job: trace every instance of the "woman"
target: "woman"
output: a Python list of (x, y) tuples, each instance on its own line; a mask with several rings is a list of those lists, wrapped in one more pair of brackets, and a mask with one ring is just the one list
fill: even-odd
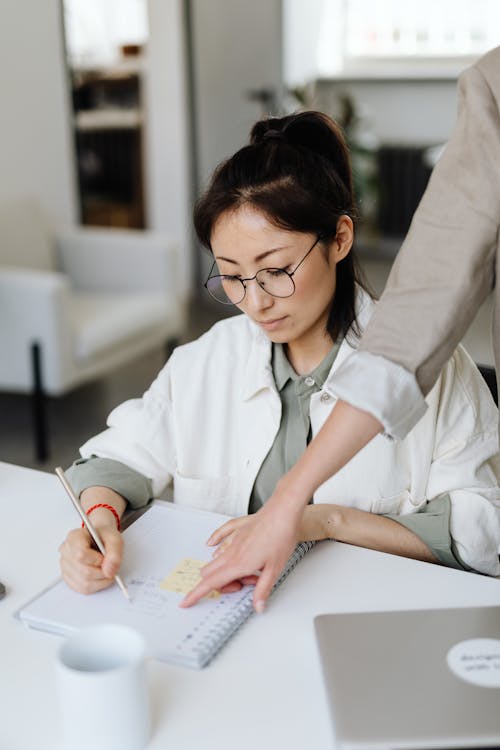
[[(194, 212), (198, 237), (214, 254), (214, 263), (205, 287), (219, 302), (235, 304), (244, 314), (219, 323), (197, 341), (178, 348), (142, 399), (124, 403), (110, 414), (107, 430), (86, 443), (69, 475), (107, 548), (105, 559), (92, 549), (85, 530), (71, 532), (61, 548), (61, 568), (66, 581), (78, 591), (93, 592), (110, 584), (121, 560), (121, 542), (116, 523), (128, 503), (135, 507), (160, 494), (172, 478), (175, 502), (242, 517), (260, 518), (259, 510), (326, 421), (335, 403), (330, 387), (333, 372), (352, 351), (375, 306), (361, 282), (352, 251), (354, 204), (348, 151), (337, 125), (320, 113), (308, 112), (256, 123), (249, 144), (220, 166)], [(299, 539), (330, 537), (371, 548), (496, 575), (499, 571), (497, 550), (500, 537), (500, 492), (497, 486), (496, 411), (486, 387), (465, 351), (458, 349), (429, 398), (428, 414), (403, 443), (392, 443), (380, 435), (349, 468), (324, 480), (289, 536), (290, 547)], [(216, 533), (210, 542), (231, 541), (249, 521), (237, 520)], [(275, 570), (263, 569), (256, 587), (255, 608), (262, 610), (260, 592), (271, 585)], [(217, 567), (232, 545), (225, 547), (211, 566)], [(268, 528), (268, 533), (281, 535), (282, 529)], [(201, 595), (199, 586), (187, 604)]]

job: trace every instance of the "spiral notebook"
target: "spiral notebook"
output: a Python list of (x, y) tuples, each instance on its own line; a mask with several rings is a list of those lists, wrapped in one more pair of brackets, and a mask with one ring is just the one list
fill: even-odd
[[(78, 628), (105, 622), (117, 622), (136, 628), (146, 639), (149, 656), (171, 663), (196, 668), (203, 668), (253, 612), (252, 604), (253, 586), (245, 586), (238, 592), (227, 594), (213, 593), (188, 610), (178, 606), (185, 593), (193, 587), (198, 579), (200, 567), (210, 560), (212, 552), (206, 545), (206, 538), (229, 517), (204, 511), (182, 507), (168, 502), (158, 501), (124, 532), (125, 544), (124, 558), (120, 573), (131, 595), (130, 604), (116, 585), (88, 597), (77, 593), (60, 580), (25, 605), (16, 616), (29, 627), (66, 636)], [(273, 590), (281, 583), (315, 542), (298, 544)]]

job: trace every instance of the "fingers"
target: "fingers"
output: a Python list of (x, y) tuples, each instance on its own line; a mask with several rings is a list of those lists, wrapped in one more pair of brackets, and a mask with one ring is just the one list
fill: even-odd
[(246, 516), (242, 518), (235, 518), (230, 520), (225, 523), (220, 527), (214, 531), (207, 541), (207, 545), (212, 546), (218, 545), (224, 539), (230, 534), (234, 532), (238, 527), (248, 520)]
[(114, 584), (114, 578), (109, 579), (101, 576), (99, 578), (91, 580), (87, 578), (83, 579), (78, 574), (74, 574), (70, 571), (67, 571), (63, 577), (68, 586), (78, 593), (86, 595), (92, 594), (104, 589)]
[(215, 558), (222, 554), (230, 545), (234, 538), (235, 532), (233, 532), (222, 541), (216, 548), (212, 553), (212, 557)]
[(86, 530), (82, 529), (75, 529), (69, 533), (66, 539), (59, 549), (62, 558), (66, 559), (70, 559), (75, 563), (82, 565), (93, 566), (100, 566), (103, 560), (101, 553), (91, 547), (92, 542), (90, 536)]
[[(261, 571), (255, 587), (253, 600), (255, 611), (263, 612), (274, 584), (296, 542), (298, 527), (297, 519), (292, 518), (292, 522), (283, 523), (283, 519), (269, 509), (270, 500), (259, 512), (250, 517), (231, 520), (216, 530), (208, 540), (209, 544), (217, 544), (224, 540), (228, 542), (201, 571), (202, 579), (192, 591), (188, 593), (181, 603), (181, 607), (190, 607), (213, 590), (222, 590), (229, 585), (255, 575), (257, 571)], [(236, 538), (228, 539), (233, 532)]]
[(212, 575), (202, 579), (192, 591), (187, 594), (180, 604), (181, 607), (186, 608), (192, 606), (209, 593), (216, 590), (219, 591), (229, 583), (229, 585), (238, 579), (238, 575), (232, 575), (226, 568), (221, 573)]
[(116, 529), (111, 527), (101, 530), (100, 534), (106, 551), (102, 565), (102, 571), (105, 576), (112, 579), (118, 572), (122, 561), (123, 551), (123, 539), (121, 535)]
[[(242, 585), (259, 585), (262, 579), (263, 574), (259, 575), (254, 574), (246, 576), (236, 577), (228, 583), (228, 579), (229, 575), (227, 569), (223, 568), (220, 572), (215, 573), (202, 579), (192, 591), (187, 594), (180, 604), (181, 607), (186, 608), (192, 606), (205, 596), (215, 590), (225, 593), (232, 593), (241, 589)], [(263, 612), (268, 598), (274, 584), (275, 580), (271, 571), (270, 571), (267, 578), (264, 578), (264, 585), (260, 588), (257, 600), (254, 593), (254, 609), (258, 612)], [(264, 603), (259, 605), (259, 609), (256, 608), (259, 601)]]
[(254, 575), (245, 576), (238, 580), (230, 583), (224, 586), (219, 589), (222, 594), (231, 593), (238, 591), (244, 586), (251, 585), (255, 585), (259, 577), (260, 576)]
[(259, 578), (260, 577), (254, 574), (255, 575), (245, 576), (240, 579), (240, 582), (244, 585), (255, 585)]
[[(202, 567), (200, 571), (202, 578), (205, 578), (215, 572), (221, 568), (225, 565), (226, 561), (227, 554), (229, 550), (229, 546), (228, 546), (218, 552), (217, 549), (212, 557), (212, 560)], [(237, 577), (235, 575), (235, 580)]]
[(104, 529), (99, 532), (103, 541), (106, 552), (104, 559), (101, 553), (91, 547), (92, 541), (87, 531), (83, 529), (77, 529), (70, 532), (60, 548), (60, 565), (63, 578), (69, 586), (80, 593), (87, 594), (93, 593), (107, 587), (114, 582), (114, 576), (121, 562), (123, 544), (120, 534), (115, 530), (108, 531)]
[(220, 588), (220, 593), (223, 594), (234, 593), (238, 591), (240, 591), (243, 586), (243, 583), (239, 581), (234, 581)]
[(256, 584), (253, 597), (253, 602), (254, 608), (257, 613), (263, 613), (267, 602), (280, 571), (275, 569), (274, 567), (269, 566), (264, 568), (259, 577)]

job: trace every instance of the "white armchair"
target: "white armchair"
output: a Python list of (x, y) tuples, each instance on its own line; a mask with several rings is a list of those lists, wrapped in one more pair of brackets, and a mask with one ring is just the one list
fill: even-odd
[(171, 238), (150, 231), (80, 228), (57, 232), (51, 230), (38, 206), (31, 201), (23, 200), (0, 208), (0, 390), (32, 393), (34, 408), (34, 433), (37, 457), (42, 461), (48, 456), (43, 402), (45, 395), (58, 396), (125, 363), (162, 344), (173, 345), (183, 333), (186, 321), (186, 294), (181, 291), (176, 266), (178, 247)]

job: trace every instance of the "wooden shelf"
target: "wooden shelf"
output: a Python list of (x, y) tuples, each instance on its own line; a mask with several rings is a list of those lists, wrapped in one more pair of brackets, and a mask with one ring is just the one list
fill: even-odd
[(102, 108), (104, 109), (84, 110), (80, 111), (75, 114), (75, 127), (80, 131), (130, 129), (137, 128), (142, 125), (142, 114), (141, 110), (133, 108), (129, 109), (121, 108)]

